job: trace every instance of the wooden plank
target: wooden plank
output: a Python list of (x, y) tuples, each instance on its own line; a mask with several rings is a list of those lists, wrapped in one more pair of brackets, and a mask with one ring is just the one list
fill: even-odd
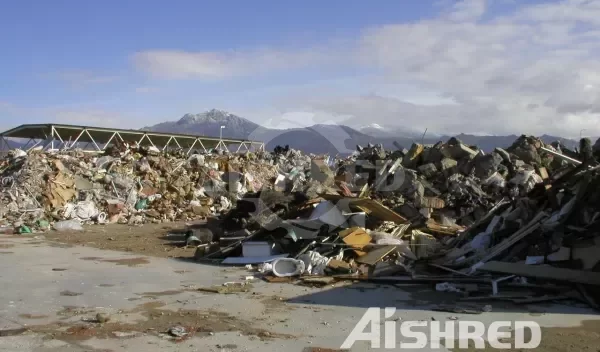
[(472, 297), (465, 297), (458, 299), (461, 301), (473, 302), (474, 301), (487, 301), (502, 300), (506, 300), (510, 301), (516, 299), (521, 299), (530, 297), (524, 294), (499, 294), (497, 295), (476, 296)]
[(279, 277), (272, 275), (267, 275), (263, 277), (264, 280), (270, 283), (289, 283), (294, 282), (298, 280), (298, 278), (292, 277)]
[(336, 275), (335, 278), (340, 280), (363, 281), (377, 283), (402, 284), (428, 284), (442, 282), (472, 283), (491, 284), (490, 280), (486, 278), (464, 277), (416, 277), (416, 278), (408, 276), (388, 276), (374, 277), (350, 275)]
[[(372, 241), (372, 237), (368, 234), (361, 228), (354, 228), (342, 231), (339, 235), (342, 237), (342, 241), (347, 244), (354, 248), (354, 252), (359, 256), (363, 256), (367, 253), (361, 250)], [(349, 233), (346, 232), (353, 229), (355, 229)]]
[(469, 275), (463, 272), (462, 272), (448, 268), (444, 266), (432, 263), (427, 264), (429, 265), (436, 268), (450, 272), (461, 276), (469, 277)]
[(542, 211), (535, 216), (529, 223), (507, 238), (495, 246), (489, 249), (488, 250), (485, 255), (475, 255), (461, 263), (466, 265), (475, 261), (481, 258), (472, 268), (475, 269), (481, 265), (480, 263), (488, 262), (521, 240), (541, 227), (541, 221), (547, 217), (546, 213)]
[(301, 285), (314, 286), (322, 287), (333, 284), (336, 280), (334, 277), (305, 277), (300, 279), (300, 283)]
[(327, 200), (334, 201), (342, 201), (346, 202), (350, 205), (356, 207), (381, 220), (394, 222), (397, 224), (404, 224), (408, 222), (404, 217), (378, 202), (369, 198), (354, 198), (331, 194), (320, 194), (320, 197)]
[(486, 263), (477, 269), (481, 271), (508, 274), (543, 279), (600, 286), (600, 273), (590, 271), (576, 270), (560, 268), (544, 265), (529, 265), (518, 263), (513, 263), (493, 261)]
[(338, 235), (341, 237), (339, 238), (344, 238), (355, 232), (360, 231), (365, 232), (364, 229), (363, 229), (359, 227), (350, 227), (352, 228), (345, 229), (339, 232)]
[(526, 304), (539, 303), (551, 301), (554, 301), (570, 299), (573, 298), (563, 295), (543, 295), (545, 296), (535, 297), (531, 297), (519, 299), (511, 299), (512, 302), (516, 304)]
[(429, 219), (426, 223), (425, 225), (427, 230), (431, 231), (429, 232), (434, 232), (438, 234), (456, 236), (459, 230), (464, 230), (464, 227), (458, 226), (459, 225), (449, 226), (443, 225), (436, 222), (432, 219)]
[(397, 224), (404, 224), (408, 222), (405, 218), (378, 202), (374, 200), (366, 198), (368, 199), (360, 199), (352, 203), (354, 205), (368, 212), (378, 219), (385, 221), (391, 221)]
[(392, 245), (387, 246), (375, 249), (368, 253), (356, 259), (356, 262), (363, 264), (370, 265), (376, 265), (380, 261), (386, 256), (396, 249), (396, 246)]

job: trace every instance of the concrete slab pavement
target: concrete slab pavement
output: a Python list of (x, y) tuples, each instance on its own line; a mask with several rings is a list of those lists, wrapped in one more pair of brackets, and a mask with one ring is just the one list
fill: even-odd
[[(27, 328), (26, 332), (0, 338), (0, 350), (5, 351), (268, 351), (302, 351), (314, 347), (338, 349), (369, 306), (397, 307), (396, 315), (400, 321), (446, 321), (451, 318), (480, 320), (488, 324), (496, 320), (534, 320), (545, 326), (576, 326), (585, 320), (599, 319), (596, 313), (584, 306), (563, 306), (547, 305), (529, 306), (521, 311), (494, 307), (493, 312), (477, 315), (455, 314), (430, 311), (430, 307), (448, 295), (434, 292), (430, 287), (417, 286), (409, 288), (368, 284), (349, 284), (336, 287), (316, 288), (285, 284), (270, 284), (260, 281), (253, 282), (249, 292), (225, 294), (203, 292), (196, 290), (229, 282), (239, 282), (252, 273), (242, 268), (226, 268), (179, 260), (144, 257), (139, 255), (81, 247), (68, 247), (33, 237), (0, 236), (0, 243), (5, 253), (0, 255), (0, 303), (0, 330)], [(164, 334), (170, 324), (200, 326), (199, 333), (179, 342), (170, 341)], [(107, 313), (112, 319), (103, 325), (93, 322), (97, 313)], [(352, 351), (370, 351), (369, 344), (360, 342), (354, 345)]]

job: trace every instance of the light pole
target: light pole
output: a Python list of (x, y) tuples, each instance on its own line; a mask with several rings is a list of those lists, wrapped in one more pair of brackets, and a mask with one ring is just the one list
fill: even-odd
[(226, 126), (222, 125), (220, 127), (220, 133), (219, 144), (219, 148), (222, 148), (223, 147), (222, 136), (222, 132), (225, 127)]

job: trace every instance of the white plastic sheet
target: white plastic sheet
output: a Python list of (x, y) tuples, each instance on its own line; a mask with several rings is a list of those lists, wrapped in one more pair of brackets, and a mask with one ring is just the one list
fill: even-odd
[(331, 258), (324, 257), (320, 253), (313, 251), (309, 251), (306, 253), (301, 255), (298, 259), (304, 262), (305, 272), (310, 275), (325, 275), (325, 269)]

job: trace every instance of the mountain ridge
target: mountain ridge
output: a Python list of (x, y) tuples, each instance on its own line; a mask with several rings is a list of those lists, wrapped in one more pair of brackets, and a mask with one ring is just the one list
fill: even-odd
[[(456, 137), (468, 145), (476, 145), (487, 153), (497, 147), (505, 148), (509, 146), (517, 139), (519, 135), (495, 136), (481, 136), (461, 133), (455, 136), (446, 135), (438, 136), (426, 136), (400, 132), (395, 136), (393, 131), (389, 132), (385, 127), (374, 129), (383, 133), (373, 133), (373, 126), (369, 125), (364, 128), (357, 129), (344, 125), (334, 125), (318, 124), (304, 128), (273, 129), (264, 127), (246, 119), (223, 110), (212, 109), (198, 114), (185, 114), (179, 120), (163, 122), (152, 126), (145, 127), (141, 130), (160, 132), (195, 134), (216, 137), (221, 133), (224, 138), (245, 139), (264, 141), (267, 150), (271, 150), (278, 145), (288, 145), (292, 148), (301, 150), (308, 153), (348, 154), (355, 150), (356, 145), (376, 144), (381, 143), (386, 149), (397, 149), (395, 142), (403, 147), (408, 149), (414, 143), (434, 144), (440, 141), (445, 141), (452, 137)], [(564, 145), (570, 148), (577, 146), (577, 141), (560, 137), (544, 135), (539, 137), (547, 144), (558, 140)]]

